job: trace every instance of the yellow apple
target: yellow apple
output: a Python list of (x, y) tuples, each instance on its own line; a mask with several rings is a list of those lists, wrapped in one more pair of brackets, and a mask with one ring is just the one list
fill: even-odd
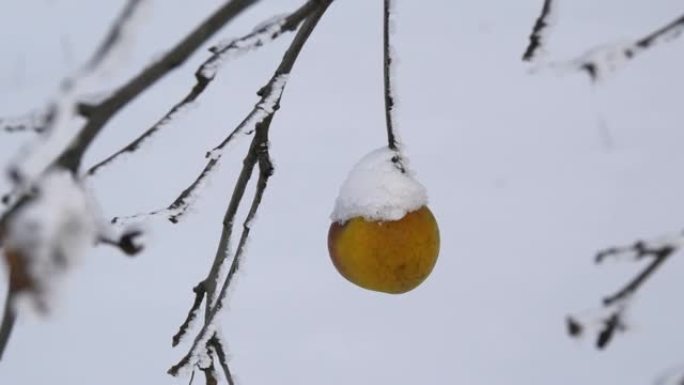
[(342, 223), (333, 221), (329, 230), (328, 239), (329, 252), (333, 263), (342, 276), (358, 286), (372, 290), (394, 294), (404, 293), (415, 288), (423, 282), (432, 271), (438, 257), (440, 242), (438, 225), (432, 213), (425, 205), (416, 210), (409, 212), (400, 219), (391, 221), (380, 221), (368, 220), (362, 217), (354, 217)]

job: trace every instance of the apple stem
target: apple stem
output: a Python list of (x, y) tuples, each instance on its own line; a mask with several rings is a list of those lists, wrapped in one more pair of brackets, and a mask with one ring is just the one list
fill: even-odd
[(398, 151), (398, 146), (397, 139), (394, 132), (394, 124), (393, 109), (395, 104), (392, 89), (391, 69), (392, 63), (390, 37), (390, 23), (392, 0), (384, 0), (383, 25), (383, 50), (384, 58), (383, 62), (384, 82), (385, 114), (388, 142), (388, 147), (392, 150)]

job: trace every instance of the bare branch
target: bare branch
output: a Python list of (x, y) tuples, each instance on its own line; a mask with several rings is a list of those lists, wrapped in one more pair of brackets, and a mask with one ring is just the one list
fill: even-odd
[(148, 139), (158, 131), (171, 122), (188, 106), (196, 100), (207, 88), (214, 79), (218, 68), (229, 58), (237, 57), (252, 50), (256, 49), (276, 39), (286, 32), (296, 29), (305, 17), (309, 15), (316, 4), (316, 0), (311, 0), (293, 12), (286, 17), (264, 23), (254, 31), (242, 37), (211, 48), (212, 54), (198, 69), (195, 73), (196, 83), (187, 95), (170, 109), (164, 116), (151, 127), (130, 143), (115, 153), (91, 167), (86, 174), (93, 175), (102, 167), (107, 165), (123, 154), (135, 152)]
[(522, 61), (532, 61), (537, 51), (543, 48), (545, 37), (545, 33), (549, 25), (549, 20), (552, 10), (552, 0), (544, 0), (543, 6), (540, 14), (536, 20), (535, 24), (529, 38), (529, 43), (522, 57)]
[[(649, 263), (637, 274), (619, 290), (603, 299), (601, 311), (607, 314), (600, 317), (599, 326), (600, 330), (597, 335), (596, 346), (600, 349), (605, 348), (613, 338), (616, 332), (626, 330), (624, 319), (624, 314), (631, 300), (645, 283), (649, 280), (668, 258), (684, 245), (684, 234), (647, 241), (637, 241), (633, 245), (622, 247), (614, 247), (598, 252), (595, 261), (600, 264), (610, 258), (618, 259), (628, 256), (635, 261), (650, 258)], [(585, 323), (579, 321), (578, 316), (570, 316), (566, 319), (568, 334), (572, 337), (579, 337), (585, 329)]]
[(665, 247), (656, 251), (654, 250), (652, 255), (654, 258), (649, 264), (626, 285), (620, 290), (614, 294), (604, 298), (603, 302), (605, 306), (609, 306), (619, 301), (625, 300), (633, 295), (657, 270), (670, 256), (675, 250), (673, 247)]

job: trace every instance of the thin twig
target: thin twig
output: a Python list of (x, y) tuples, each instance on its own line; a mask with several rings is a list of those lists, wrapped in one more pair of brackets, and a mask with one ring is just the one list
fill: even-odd
[(264, 23), (261, 27), (246, 35), (221, 46), (212, 47), (213, 54), (201, 65), (195, 73), (195, 84), (187, 95), (177, 103), (160, 119), (153, 125), (130, 143), (118, 151), (93, 166), (87, 171), (85, 175), (93, 175), (102, 167), (108, 165), (123, 154), (135, 152), (146, 140), (170, 122), (187, 106), (194, 102), (207, 88), (214, 79), (216, 74), (216, 70), (225, 60), (227, 56), (235, 57), (260, 47), (285, 33), (296, 29), (305, 17), (309, 14), (316, 4), (316, 0), (311, 0), (284, 18)]
[(218, 385), (218, 377), (213, 362), (212, 362), (209, 367), (204, 368), (200, 368), (200, 370), (204, 373), (205, 377), (205, 384), (208, 385)]
[(592, 81), (596, 81), (600, 79), (605, 72), (614, 71), (621, 65), (633, 59), (640, 54), (660, 43), (674, 39), (681, 35), (681, 33), (684, 28), (684, 13), (681, 16), (641, 38), (626, 44), (611, 45), (598, 47), (590, 50), (582, 56), (574, 60), (570, 63), (570, 67), (579, 70), (586, 72)]
[(535, 24), (529, 38), (529, 43), (522, 57), (522, 61), (531, 61), (534, 57), (538, 49), (542, 48), (543, 43), (545, 30), (549, 25), (549, 18), (551, 14), (552, 6), (552, 0), (544, 0), (543, 6), (540, 14), (536, 20)]
[[(620, 258), (627, 255), (636, 260), (650, 258), (649, 262), (645, 267), (620, 289), (603, 299), (600, 311), (604, 314), (599, 321), (600, 329), (597, 335), (596, 344), (597, 348), (602, 349), (606, 347), (613, 338), (616, 332), (626, 330), (624, 315), (629, 305), (630, 301), (649, 279), (653, 277), (666, 260), (684, 245), (684, 233), (671, 237), (661, 238), (649, 241), (638, 241), (631, 245), (623, 247), (612, 247), (597, 253), (595, 259), (596, 263), (601, 263), (610, 258)], [(566, 322), (568, 334), (572, 337), (579, 337), (585, 329), (585, 324), (576, 316), (568, 316)], [(591, 320), (589, 324), (595, 323)]]
[(188, 313), (187, 317), (177, 332), (172, 339), (172, 346), (176, 346), (180, 343), (181, 339), (187, 332), (191, 324), (197, 316), (197, 314), (206, 294), (206, 289), (204, 283), (205, 282), (201, 282), (192, 289), (195, 294), (195, 298), (192, 306)]
[(75, 173), (78, 171), (83, 154), (104, 126), (119, 110), (168, 73), (182, 64), (207, 40), (226, 24), (247, 8), (260, 0), (231, 0), (221, 7), (192, 31), (165, 55), (153, 64), (145, 69), (95, 107), (94, 106), (88, 121), (71, 144), (59, 157), (56, 164)]
[(127, 25), (132, 19), (137, 10), (146, 0), (128, 0), (122, 11), (113, 24), (104, 40), (87, 63), (86, 70), (93, 71), (99, 67), (107, 59), (109, 55), (118, 45), (123, 38)]
[(29, 132), (42, 133), (46, 131), (47, 127), (51, 125), (52, 120), (54, 117), (54, 109), (47, 109), (43, 111), (35, 111), (23, 116), (8, 118), (0, 118), (0, 130), (10, 133), (23, 132)]
[(672, 254), (676, 249), (672, 247), (664, 247), (649, 254), (653, 256), (653, 260), (638, 274), (620, 290), (613, 294), (603, 299), (604, 306), (610, 306), (631, 296), (643, 285)]

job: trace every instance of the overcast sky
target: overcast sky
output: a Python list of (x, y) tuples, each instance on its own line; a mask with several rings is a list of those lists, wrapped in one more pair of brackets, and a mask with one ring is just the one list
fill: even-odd
[[(652, 49), (595, 86), (584, 73), (532, 70), (519, 60), (542, 1), (398, 1), (396, 45), (399, 127), (411, 164), (430, 194), (430, 206), (439, 221), (443, 248), (432, 276), (416, 290), (398, 297), (362, 290), (339, 277), (328, 257), (326, 242), (330, 214), (339, 187), (352, 165), (364, 154), (385, 144), (381, 67), (381, 0), (336, 0), (322, 20), (296, 64), (272, 127), (272, 154), (276, 168), (253, 231), (248, 253), (222, 324), (231, 357), (230, 363), (240, 384), (392, 385), (429, 384), (507, 385), (650, 384), (667, 369), (684, 363), (684, 314), (680, 298), (684, 260), (675, 258), (646, 286), (629, 313), (629, 332), (618, 336), (605, 352), (596, 352), (591, 339), (571, 340), (564, 333), (564, 315), (598, 306), (601, 296), (619, 288), (638, 270), (631, 262), (595, 267), (591, 261), (596, 249), (681, 230), (684, 225), (683, 151), (684, 38)], [(218, 241), (222, 216), (248, 142), (244, 141), (227, 155), (190, 216), (176, 226), (162, 219), (149, 220), (150, 238), (146, 252), (132, 260), (107, 247), (94, 249), (66, 283), (57, 309), (50, 317), (22, 316), (0, 367), (0, 384), (40, 385), (45, 384), (187, 384), (188, 378), (173, 379), (164, 372), (185, 353), (186, 346), (172, 350), (170, 340), (192, 301), (192, 287), (207, 273)], [(204, 152), (218, 143), (254, 105), (257, 91), (271, 75), (291, 37), (287, 37), (227, 65), (192, 111), (166, 128), (148, 147), (102, 171), (91, 183), (106, 216), (133, 214), (167, 206), (204, 166)], [(62, 78), (86, 59), (125, 1), (5, 0), (0, 5), (0, 116), (18, 115), (48, 101)], [(545, 58), (551, 62), (571, 59), (598, 45), (637, 38), (679, 16), (684, 9), (676, 0), (561, 0)], [(223, 2), (218, 1), (153, 0), (134, 43), (102, 84), (103, 91), (121, 83), (164, 51)], [(202, 51), (113, 119), (85, 157), (87, 166), (118, 149), (155, 121), (192, 86), (194, 69), (208, 56)], [(301, 0), (265, 0), (219, 33), (216, 39), (242, 35), (264, 18), (294, 9)], [(31, 136), (0, 133), (0, 160), (4, 165)]]

